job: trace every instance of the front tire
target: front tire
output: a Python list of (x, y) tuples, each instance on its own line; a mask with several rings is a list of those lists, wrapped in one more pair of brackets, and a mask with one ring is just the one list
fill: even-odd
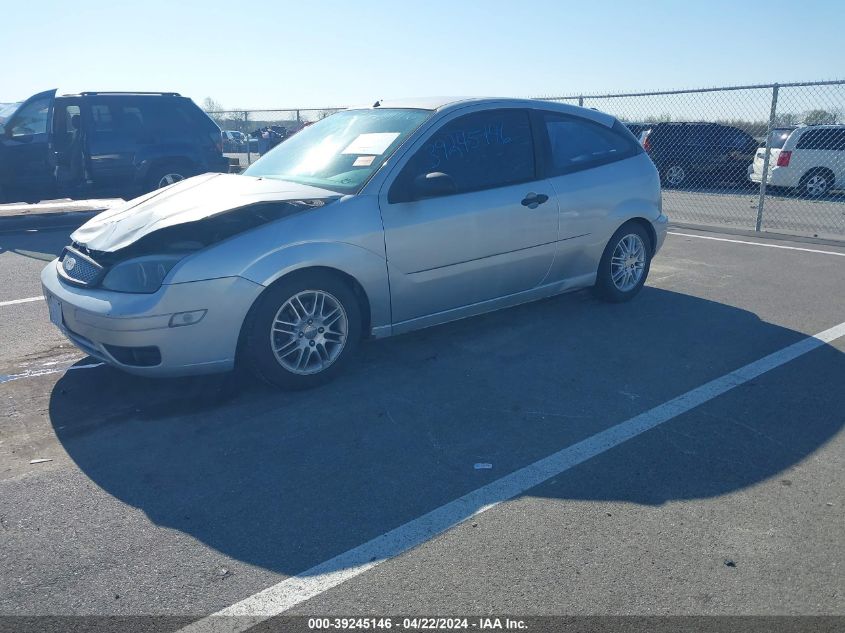
[(246, 355), (251, 368), (265, 381), (282, 389), (295, 390), (310, 388), (329, 381), (342, 371), (354, 354), (362, 334), (362, 320), (360, 307), (353, 291), (345, 281), (330, 273), (311, 272), (284, 279), (264, 292), (246, 326)]
[(608, 243), (601, 258), (594, 288), (596, 295), (603, 300), (616, 303), (628, 301), (638, 294), (645, 282), (649, 271), (653, 249), (650, 238), (645, 229), (638, 223), (630, 222), (625, 224), (616, 231)]

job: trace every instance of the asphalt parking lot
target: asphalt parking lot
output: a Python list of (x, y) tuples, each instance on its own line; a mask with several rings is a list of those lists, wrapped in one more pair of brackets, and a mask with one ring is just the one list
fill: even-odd
[(67, 241), (67, 230), (0, 233), (0, 615), (179, 615), (191, 620), (224, 610), (242, 615), (503, 614), (540, 615), (842, 615), (845, 608), (845, 284), (845, 248), (674, 228), (651, 270), (647, 287), (632, 303), (608, 306), (580, 292), (363, 346), (352, 371), (330, 385), (303, 393), (278, 393), (245, 375), (157, 381), (127, 376), (82, 357), (49, 324), (37, 274)]
[[(695, 224), (738, 229), (753, 229), (756, 225), (759, 197), (758, 185), (736, 184), (717, 187), (689, 187), (678, 189), (663, 188), (664, 211), (675, 220)], [(818, 199), (802, 198), (788, 191), (767, 191), (763, 207), (762, 230), (824, 239), (845, 240), (845, 193), (837, 191)]]

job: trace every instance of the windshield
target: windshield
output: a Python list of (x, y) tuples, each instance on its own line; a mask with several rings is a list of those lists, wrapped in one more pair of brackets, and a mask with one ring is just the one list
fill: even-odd
[(16, 103), (6, 103), (0, 104), (0, 124), (4, 124), (20, 106), (22, 102), (18, 102)]
[(274, 178), (316, 186), (342, 193), (356, 193), (370, 177), (408, 136), (432, 113), (428, 110), (406, 109), (343, 110), (307, 127), (278, 146), (247, 169), (244, 175)]

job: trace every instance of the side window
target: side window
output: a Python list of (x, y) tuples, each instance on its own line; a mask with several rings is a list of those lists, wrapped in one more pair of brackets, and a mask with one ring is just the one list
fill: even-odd
[(801, 137), (798, 142), (797, 149), (829, 150), (845, 150), (845, 130), (833, 128), (826, 128), (807, 131)]
[(114, 123), (111, 108), (106, 104), (99, 104), (95, 103), (90, 106), (91, 122), (91, 132), (94, 134), (107, 134), (114, 131)]
[(500, 109), (468, 114), (445, 124), (430, 136), (425, 143), (408, 162), (391, 188), (389, 195), (389, 202), (403, 202), (412, 200), (411, 184), (418, 176), (440, 171), (451, 177), (456, 186), (456, 194), (498, 187), (529, 181), (535, 178), (534, 148), (528, 111)]
[(628, 135), (623, 135), (603, 125), (585, 119), (550, 113), (543, 113), (544, 126), (548, 136), (549, 150), (548, 162), (552, 173), (556, 175), (593, 167), (630, 157), (640, 150)]
[(13, 138), (46, 133), (51, 100), (50, 97), (33, 101), (22, 108), (15, 116), (10, 124), (10, 134)]
[(112, 114), (115, 118), (114, 125), (114, 137), (124, 142), (130, 142), (139, 140), (144, 130), (145, 118), (141, 110), (137, 107), (130, 105), (121, 104), (116, 102), (111, 104), (111, 110)]

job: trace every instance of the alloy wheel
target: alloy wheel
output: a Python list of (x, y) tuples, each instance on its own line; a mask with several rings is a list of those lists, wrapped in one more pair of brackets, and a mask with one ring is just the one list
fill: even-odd
[(162, 176), (158, 183), (158, 188), (162, 188), (180, 181), (184, 180), (184, 176), (180, 174), (176, 173), (169, 173), (163, 176)]
[(666, 180), (668, 184), (675, 186), (680, 185), (685, 180), (686, 176), (684, 168), (680, 165), (672, 165), (666, 172)]
[(345, 309), (338, 299), (325, 291), (317, 290), (304, 290), (289, 298), (276, 313), (270, 330), (270, 342), (273, 353), (278, 363), (290, 372), (299, 375), (308, 375), (318, 373), (329, 367), (341, 354), (346, 344), (349, 328), (348, 318)]
[(623, 236), (614, 249), (611, 259), (610, 271), (612, 281), (615, 287), (622, 292), (628, 292), (635, 288), (642, 278), (645, 266), (646, 258), (645, 246), (640, 236), (632, 233)]
[(826, 177), (821, 174), (815, 174), (806, 181), (805, 187), (808, 194), (812, 196), (819, 196), (826, 193), (829, 185)]

